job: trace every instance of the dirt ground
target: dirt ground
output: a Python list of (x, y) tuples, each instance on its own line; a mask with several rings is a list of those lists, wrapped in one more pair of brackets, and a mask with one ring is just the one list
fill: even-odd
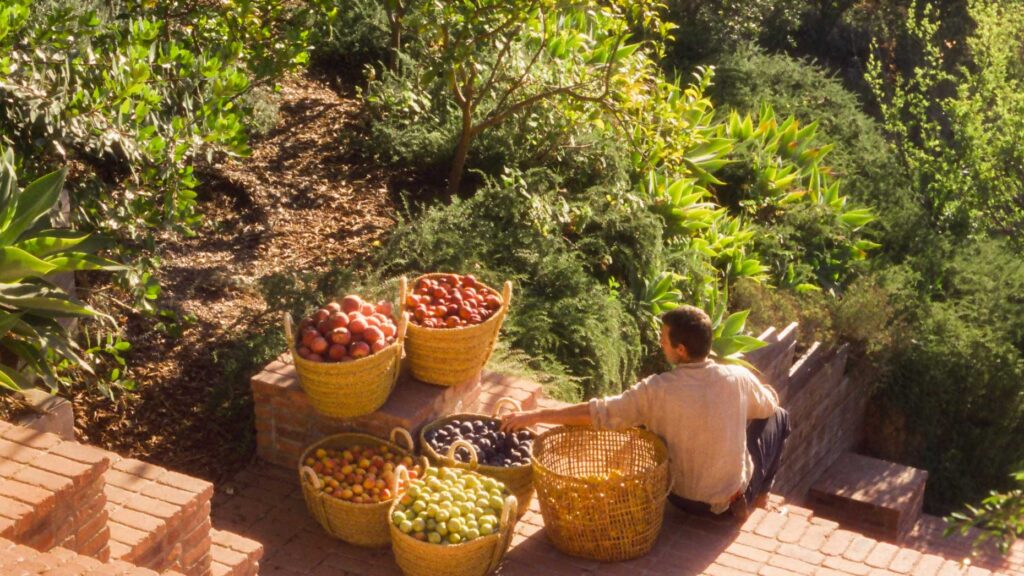
[(279, 329), (279, 318), (267, 313), (267, 303), (258, 287), (260, 280), (279, 272), (322, 271), (360, 256), (395, 225), (395, 205), (388, 192), (386, 172), (361, 162), (343, 149), (343, 134), (358, 128), (358, 102), (310, 76), (287, 78), (280, 96), (278, 125), (254, 144), (252, 156), (215, 167), (212, 174), (204, 174), (199, 207), (205, 218), (196, 237), (176, 239), (162, 246), (160, 306), (194, 319), (175, 330), (158, 330), (158, 320), (131, 314), (123, 319), (132, 348), (128, 354), (129, 376), (137, 382), (135, 392), (117, 394), (114, 402), (93, 390), (75, 393), (76, 427), (81, 440), (216, 481), (246, 465), (253, 452), (252, 406), (248, 383), (252, 359), (249, 350), (238, 345), (247, 338)]

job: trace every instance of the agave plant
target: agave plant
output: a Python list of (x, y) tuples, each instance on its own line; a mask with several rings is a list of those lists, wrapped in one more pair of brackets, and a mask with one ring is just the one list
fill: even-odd
[(0, 149), (0, 387), (15, 390), (34, 386), (40, 378), (53, 390), (58, 382), (52, 366), (57, 362), (68, 361), (91, 373), (90, 367), (82, 359), (75, 344), (59, 321), (66, 318), (89, 317), (107, 318), (55, 285), (50, 279), (55, 274), (80, 270), (113, 269), (117, 264), (92, 254), (97, 245), (91, 235), (64, 229), (51, 229), (50, 214), (59, 200), (67, 170), (51, 172), (19, 190), (13, 152)]

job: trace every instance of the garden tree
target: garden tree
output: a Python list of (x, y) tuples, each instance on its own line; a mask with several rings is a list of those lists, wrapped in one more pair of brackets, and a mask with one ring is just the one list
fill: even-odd
[[(190, 233), (199, 216), (195, 215), (196, 179), (193, 166), (196, 159), (248, 154), (246, 121), (251, 108), (243, 98), (257, 85), (270, 83), (285, 70), (303, 64), (307, 58), (306, 32), (302, 24), (319, 3), (305, 3), (302, 7), (266, 0), (236, 0), (215, 4), (193, 0), (131, 0), (114, 4), (12, 0), (0, 8), (0, 141), (16, 149), (23, 163), (43, 169), (54, 162), (75, 161), (86, 169), (68, 184), (76, 220), (81, 226), (102, 230), (118, 240), (120, 249), (153, 252), (157, 235), (172, 231)], [(127, 273), (142, 302), (156, 297), (157, 287), (145, 268)]]
[(516, 115), (554, 99), (602, 104), (608, 104), (610, 91), (640, 44), (629, 43), (631, 22), (649, 24), (654, 21), (655, 4), (618, 1), (599, 5), (586, 2), (558, 0), (479, 0), (468, 2), (424, 2), (419, 5), (416, 17), (422, 54), (419, 62), (427, 79), (440, 78), (448, 87), (461, 115), (460, 129), (448, 177), (448, 192), (458, 192), (471, 144), (480, 134)]
[(991, 232), (1019, 239), (1024, 228), (1024, 155), (1017, 141), (1024, 126), (1024, 68), (1020, 55), (1024, 45), (1024, 1), (1002, 2), (975, 0), (968, 3), (970, 17), (976, 22), (976, 29), (966, 40), (970, 63), (949, 66), (948, 53), (956, 45), (940, 36), (940, 23), (932, 6), (911, 3), (905, 29), (920, 64), (904, 75), (892, 64), (896, 53), (875, 46), (866, 75), (882, 112), (886, 128), (900, 152), (900, 158), (918, 190), (935, 225), (960, 235)]

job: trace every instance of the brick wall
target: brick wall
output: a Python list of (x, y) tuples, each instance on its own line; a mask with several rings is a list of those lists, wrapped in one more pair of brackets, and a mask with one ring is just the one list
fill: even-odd
[(783, 406), (790, 412), (792, 431), (785, 448), (783, 464), (772, 492), (797, 500), (804, 498), (815, 480), (844, 453), (860, 445), (863, 439), (864, 416), (869, 394), (869, 384), (856, 374), (846, 375), (847, 346), (831, 349), (816, 343), (794, 360), (796, 329), (794, 324), (781, 331), (770, 329), (760, 336), (770, 345), (748, 355), (748, 360), (761, 370), (763, 378), (776, 388)]
[(109, 555), (107, 535), (103, 476), (110, 464), (105, 452), (62, 440), (58, 436), (11, 425), (0, 420), (0, 537), (11, 539), (38, 550), (46, 550), (58, 546), (105, 560)]
[(289, 354), (284, 354), (251, 379), (253, 393), (258, 454), (264, 460), (287, 467), (295, 467), (303, 451), (311, 444), (329, 435), (343, 432), (358, 431), (386, 438), (394, 427), (406, 428), (415, 436), (422, 425), (444, 414), (462, 411), (475, 404), (496, 385), (506, 394), (516, 399), (528, 407), (535, 404), (539, 388), (504, 380), (515, 380), (491, 373), (485, 373), (480, 380), (459, 386), (441, 387), (420, 383), (403, 373), (386, 403), (376, 412), (367, 416), (348, 419), (338, 419), (325, 416), (315, 411), (300, 386)]

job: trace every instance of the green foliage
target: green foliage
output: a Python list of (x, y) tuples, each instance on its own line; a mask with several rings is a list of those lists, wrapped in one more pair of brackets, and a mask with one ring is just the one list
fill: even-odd
[(79, 225), (103, 231), (126, 249), (153, 248), (157, 232), (168, 229), (190, 233), (195, 221), (196, 178), (192, 167), (195, 159), (247, 154), (247, 121), (254, 101), (243, 99), (253, 88), (276, 78), (283, 70), (305, 63), (307, 30), (303, 24), (316, 2), (300, 9), (265, 0), (232, 0), (228, 5), (172, 0), (156, 4), (141, 0), (81, 5), (64, 1), (5, 3), (0, 49), (0, 141), (16, 148), (26, 165), (44, 168), (58, 158), (78, 161), (86, 169), (68, 187)]
[(12, 390), (34, 386), (38, 377), (54, 390), (59, 379), (53, 365), (65, 362), (86, 370), (91, 370), (60, 321), (75, 318), (103, 317), (97, 311), (79, 301), (52, 283), (52, 275), (80, 270), (116, 269), (115, 263), (95, 255), (96, 243), (87, 233), (51, 228), (50, 213), (58, 203), (65, 177), (63, 170), (48, 174), (21, 188), (18, 184), (13, 151), (0, 148), (0, 348), (14, 359), (11, 363), (0, 363), (0, 387)]
[(1016, 540), (1024, 535), (1024, 472), (1018, 472), (1013, 475), (1018, 487), (1005, 492), (992, 491), (977, 507), (968, 505), (966, 512), (955, 512), (946, 518), (947, 524), (945, 536), (958, 532), (966, 536), (972, 528), (980, 529), (980, 533), (975, 537), (974, 546), (979, 547), (990, 541), (994, 541), (1001, 552), (1007, 553)]
[(802, 12), (812, 9), (809, 3), (793, 0), (671, 0), (668, 4), (668, 19), (679, 24), (672, 52), (676, 64), (684, 69), (696, 64), (713, 61), (722, 53), (756, 41), (771, 48), (781, 48), (793, 44), (792, 36), (800, 23)]
[(1020, 147), (1016, 145), (1022, 126), (1024, 68), (1019, 53), (1024, 43), (1024, 18), (1020, 1), (1002, 3), (981, 0), (969, 3), (970, 14), (976, 23), (976, 31), (966, 39), (970, 64), (950, 65), (936, 12), (931, 6), (912, 3), (905, 24), (917, 65), (907, 73), (890, 64), (895, 55), (876, 46), (866, 76), (882, 111), (886, 129), (898, 146), (901, 161), (923, 199), (931, 222), (938, 228), (961, 236), (992, 232), (1018, 239), (1024, 226), (1024, 183)]
[[(950, 250), (937, 250), (929, 262), (914, 266), (928, 272), (905, 275), (903, 281), (911, 284), (896, 301), (909, 321), (907, 332), (894, 347), (891, 370), (880, 383), (880, 400), (883, 413), (905, 425), (907, 438), (890, 454), (930, 470), (927, 506), (944, 513), (966, 501), (976, 501), (991, 489), (1007, 488), (1007, 470), (1015, 470), (1024, 459), (1024, 448), (1019, 440), (1024, 432), (1024, 299), (1024, 262), (1001, 241), (979, 240)], [(917, 290), (919, 301), (910, 299)]]
[(336, 71), (343, 75), (350, 75), (354, 72), (361, 72), (366, 65), (379, 67), (389, 59), (389, 26), (383, 3), (378, 0), (341, 0), (331, 2), (333, 18), (321, 18), (316, 20), (315, 34), (312, 41), (317, 48), (312, 55), (314, 63), (323, 68)]
[(596, 189), (570, 202), (558, 195), (557, 181), (547, 172), (533, 172), (525, 174), (509, 173), (499, 181), (489, 183), (468, 200), (455, 199), (449, 204), (433, 205), (398, 227), (392, 237), (374, 258), (374, 269), (384, 276), (442, 270), (471, 272), (495, 287), (510, 279), (516, 287), (503, 338), (535, 359), (534, 366), (556, 375), (565, 373), (573, 377), (559, 382), (560, 389), (574, 389), (577, 378), (586, 395), (615, 392), (634, 381), (641, 356), (640, 329), (627, 310), (626, 296), (615, 298), (606, 285), (590, 274), (589, 264), (560, 232), (574, 219), (575, 210), (609, 201)]

